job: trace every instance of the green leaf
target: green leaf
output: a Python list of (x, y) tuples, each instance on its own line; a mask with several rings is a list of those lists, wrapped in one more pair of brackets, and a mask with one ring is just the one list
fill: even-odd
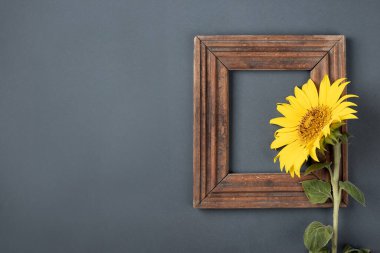
[(325, 203), (330, 197), (332, 200), (331, 191), (331, 187), (330, 183), (320, 180), (312, 179), (314, 180), (307, 180), (302, 182), (302, 186), (304, 190), (307, 197), (311, 203), (316, 204), (321, 203)]
[(310, 166), (305, 170), (304, 175), (307, 175), (318, 170), (325, 168), (329, 168), (331, 166), (331, 162), (329, 163), (315, 163)]
[(332, 237), (333, 233), (333, 228), (330, 226), (326, 226), (319, 222), (315, 221), (311, 223), (310, 223), (306, 229), (305, 228), (304, 237), (304, 244), (306, 248), (310, 251), (315, 252), (320, 252), (321, 249), (325, 247)]
[(340, 188), (344, 190), (352, 197), (358, 202), (362, 205), (365, 206), (365, 198), (363, 192), (357, 187), (353, 184), (351, 182), (347, 181), (344, 182), (340, 181), (339, 184)]
[(350, 246), (351, 245), (346, 245), (343, 250), (343, 253), (368, 253), (372, 252), (368, 249), (363, 249), (365, 248), (360, 249), (356, 249)]

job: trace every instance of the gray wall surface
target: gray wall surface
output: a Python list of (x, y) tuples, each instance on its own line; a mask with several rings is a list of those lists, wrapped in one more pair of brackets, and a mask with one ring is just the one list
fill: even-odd
[[(380, 88), (380, 1), (332, 0), (264, 0), (211, 1), (137, 0), (0, 0), (0, 253), (58, 253), (171, 252), (306, 252), (302, 240), (304, 228), (315, 219), (330, 224), (331, 209), (202, 210), (192, 209), (192, 119), (193, 37), (198, 34), (342, 34), (347, 36), (348, 75), (352, 82), (350, 91), (359, 95), (359, 120), (350, 123), (350, 131), (356, 137), (351, 140), (349, 162), (350, 178), (365, 192), (368, 205), (364, 209), (352, 200), (348, 209), (341, 210), (340, 243), (350, 242), (380, 252), (380, 158), (379, 154)], [(251, 72), (232, 73), (233, 118), (232, 141), (232, 163), (236, 171), (278, 171), (278, 165), (271, 162), (272, 153), (268, 146), (275, 128), (267, 125), (269, 118), (276, 115), (274, 102), (282, 99), (292, 91), (292, 86), (304, 82), (307, 75), (302, 72), (265, 73)], [(252, 109), (257, 103), (249, 95), (256, 97), (268, 96), (258, 111)], [(253, 84), (262, 85), (259, 96)], [(281, 89), (273, 91), (282, 84)]]

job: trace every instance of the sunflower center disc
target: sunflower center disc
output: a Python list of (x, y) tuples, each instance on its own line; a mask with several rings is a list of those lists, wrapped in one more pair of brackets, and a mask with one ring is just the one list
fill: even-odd
[(329, 108), (325, 106), (318, 106), (320, 107), (315, 107), (308, 110), (306, 114), (302, 118), (298, 128), (298, 132), (301, 139), (305, 144), (307, 144), (311, 141), (317, 138), (326, 124), (328, 123), (331, 117), (331, 113)]

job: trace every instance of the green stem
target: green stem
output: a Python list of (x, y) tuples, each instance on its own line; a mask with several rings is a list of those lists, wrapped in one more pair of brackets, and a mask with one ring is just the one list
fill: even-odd
[(333, 172), (331, 176), (331, 182), (333, 194), (333, 228), (332, 249), (332, 253), (337, 253), (338, 241), (338, 228), (339, 208), (341, 200), (341, 192), (339, 188), (339, 176), (340, 172), (341, 150), (341, 143), (338, 143), (333, 146), (334, 148), (334, 168)]

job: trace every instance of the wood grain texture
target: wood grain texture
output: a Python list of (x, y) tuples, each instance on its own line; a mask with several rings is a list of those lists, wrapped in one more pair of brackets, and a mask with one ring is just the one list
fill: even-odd
[(321, 51), (313, 52), (253, 52), (249, 51), (239, 52), (218, 52), (213, 52), (218, 59), (230, 70), (309, 70), (313, 69), (315, 65), (319, 62), (322, 57), (326, 55), (326, 52)]
[(201, 179), (201, 174), (200, 169), (202, 168), (201, 161), (201, 156), (200, 152), (201, 142), (201, 106), (200, 108), (201, 103), (200, 98), (201, 100), (201, 69), (202, 65), (200, 61), (201, 55), (201, 44), (199, 38), (194, 38), (194, 72), (193, 99), (193, 148), (194, 146), (193, 153), (193, 203), (198, 203), (202, 200), (201, 193), (201, 185), (200, 187)]
[[(345, 68), (345, 36), (337, 35), (235, 35), (231, 36), (223, 35), (219, 36), (195, 36), (194, 41), (194, 92), (193, 159), (193, 207), (198, 208), (302, 208), (331, 207), (331, 203), (320, 205), (309, 204), (299, 182), (307, 178), (326, 177), (326, 173), (313, 175), (303, 178), (291, 178), (288, 174), (276, 173), (257, 173), (239, 174), (229, 173), (229, 70), (310, 70), (310, 78), (318, 84), (325, 74), (329, 74), (333, 81), (346, 75)], [(348, 179), (347, 146), (343, 144), (342, 161), (342, 179)], [(343, 195), (343, 207), (347, 205), (347, 195)], [(278, 171), (277, 167), (267, 171)], [(343, 131), (347, 130), (345, 125)]]

